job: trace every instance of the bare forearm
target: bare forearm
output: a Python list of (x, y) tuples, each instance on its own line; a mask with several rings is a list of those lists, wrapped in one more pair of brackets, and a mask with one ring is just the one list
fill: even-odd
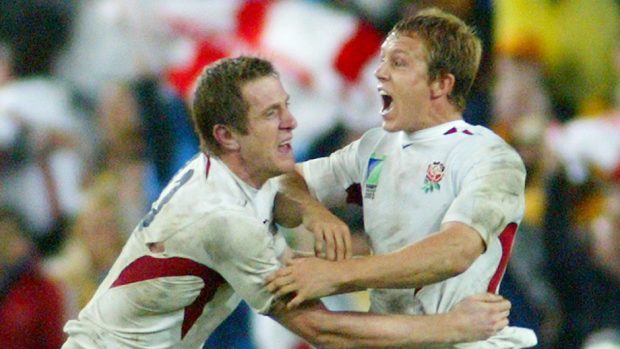
[(419, 317), (400, 315), (381, 316), (356, 313), (334, 314), (341, 319), (328, 318), (321, 321), (323, 327), (317, 339), (317, 344), (328, 347), (365, 348), (390, 348), (415, 347), (421, 345), (452, 343), (458, 341), (462, 336), (454, 327), (449, 324), (449, 318), (444, 315), (438, 315)]
[(277, 223), (287, 227), (295, 227), (300, 225), (304, 214), (308, 207), (318, 204), (311, 196), (307, 187), (302, 177), (297, 172), (293, 172), (279, 177), (280, 186), (280, 190), (276, 197), (274, 205), (274, 216)]
[(444, 315), (420, 316), (394, 315), (374, 315), (365, 313), (347, 312), (332, 312), (324, 309), (301, 310), (295, 314), (291, 312), (278, 319), (287, 327), (315, 345), (322, 348), (371, 348), (410, 347), (421, 345), (449, 343), (461, 341), (466, 336), (463, 326), (459, 326), (457, 319)]
[(311, 195), (303, 178), (296, 171), (280, 177), (280, 188), (274, 204), (274, 214), (276, 222), (287, 227), (296, 227), (301, 224), (314, 235), (314, 254), (330, 260), (340, 260), (352, 257), (351, 236), (348, 226), (315, 199)]
[(339, 265), (337, 274), (341, 278), (337, 287), (340, 293), (350, 289), (372, 288), (415, 288), (441, 281), (464, 272), (484, 250), (484, 244), (475, 231), (465, 233), (459, 231), (436, 234), (403, 249), (389, 254), (358, 258), (346, 261)]

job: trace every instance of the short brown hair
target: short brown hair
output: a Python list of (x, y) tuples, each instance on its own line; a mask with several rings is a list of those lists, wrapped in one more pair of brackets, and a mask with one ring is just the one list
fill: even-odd
[(244, 84), (259, 78), (272, 75), (279, 76), (271, 62), (261, 58), (246, 56), (240, 56), (235, 58), (227, 58), (219, 60), (207, 66), (199, 77), (193, 100), (192, 111), (192, 117), (195, 130), (200, 139), (202, 151), (219, 154), (219, 145), (213, 135), (213, 127), (218, 124), (228, 125), (243, 134), (247, 134), (247, 113), (249, 109), (249, 105), (243, 98), (241, 91)]
[(442, 11), (437, 8), (429, 8), (418, 12), (415, 16), (406, 18), (398, 22), (387, 35), (396, 35), (416, 36), (425, 42), (427, 50), (427, 57), (429, 80), (433, 81), (445, 74), (453, 74), (455, 78), (455, 85), (449, 98), (461, 111), (465, 108), (467, 96), (478, 71), (482, 49), (480, 40), (473, 29), (456, 16)]

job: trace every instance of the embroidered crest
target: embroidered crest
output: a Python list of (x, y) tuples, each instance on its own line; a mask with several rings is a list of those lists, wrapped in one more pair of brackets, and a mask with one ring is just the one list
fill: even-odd
[(443, 179), (445, 167), (441, 162), (437, 161), (428, 165), (426, 176), (424, 180), (424, 184), (422, 188), (425, 193), (432, 192), (435, 190), (440, 190), (440, 186), (439, 182)]
[(383, 166), (383, 160), (385, 159), (385, 155), (380, 155), (373, 153), (370, 158), (368, 163), (368, 167), (366, 177), (365, 193), (364, 198), (370, 199), (374, 199), (375, 193)]

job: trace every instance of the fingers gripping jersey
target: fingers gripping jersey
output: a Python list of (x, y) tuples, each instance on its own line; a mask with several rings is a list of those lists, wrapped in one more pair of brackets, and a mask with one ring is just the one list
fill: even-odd
[(420, 240), (439, 230), (442, 223), (453, 221), (462, 222), (476, 229), (488, 247), (466, 272), (444, 281), (418, 289), (379, 289), (371, 291), (371, 311), (383, 313), (427, 314), (445, 312), (465, 297), (477, 293), (497, 290), (507, 262), (516, 229), (522, 218), (524, 207), (525, 170), (522, 161), (516, 152), (501, 139), (486, 128), (471, 125), (459, 120), (409, 134), (403, 132), (389, 133), (381, 129), (367, 131), (362, 138), (328, 157), (309, 161), (303, 164), (303, 173), (310, 189), (317, 198), (328, 205), (343, 203), (347, 197), (347, 189), (352, 185), (359, 184), (363, 203), (364, 225), (375, 254), (388, 253)]
[(263, 278), (281, 266), (278, 258), (286, 248), (283, 238), (273, 230), (272, 217), (273, 201), (277, 188), (269, 181), (258, 191), (236, 177), (220, 160), (199, 155), (192, 160), (175, 176), (140, 224), (135, 229), (119, 257), (92, 299), (75, 320), (68, 322), (65, 328), (70, 337), (64, 348), (200, 348), (209, 335), (236, 307), (242, 298), (259, 313), (269, 311), (273, 297), (263, 287)]

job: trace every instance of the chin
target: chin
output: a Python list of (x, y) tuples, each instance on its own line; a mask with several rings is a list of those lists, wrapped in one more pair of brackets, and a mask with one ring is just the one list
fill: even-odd
[(398, 127), (395, 124), (390, 122), (384, 121), (382, 125), (382, 127), (385, 131), (390, 132), (397, 132), (401, 130), (402, 129)]
[(279, 162), (278, 167), (278, 168), (281, 172), (282, 173), (290, 172), (294, 170), (295, 168), (295, 162), (293, 158), (285, 160)]

